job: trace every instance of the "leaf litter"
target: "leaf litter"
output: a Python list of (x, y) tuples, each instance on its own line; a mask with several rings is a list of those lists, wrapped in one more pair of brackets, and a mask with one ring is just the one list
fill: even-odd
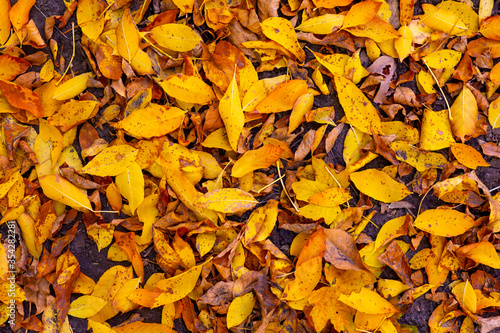
[[(122, 332), (143, 331), (246, 332), (327, 332), (489, 332), (498, 327), (500, 303), (500, 205), (498, 177), (500, 35), (495, 28), (500, 20), (494, 0), (420, 3), (413, 0), (338, 0), (271, 2), (203, 2), (188, 0), (142, 2), (85, 0), (66, 2), (62, 16), (52, 16), (51, 6), (30, 0), (0, 1), (0, 7), (8, 18), (0, 24), (0, 111), (0, 205), (2, 241), (0, 248), (0, 323), (5, 328), (42, 332)], [(15, 251), (11, 251), (9, 231), (16, 231)], [(415, 319), (415, 310), (425, 305), (425, 315)]]

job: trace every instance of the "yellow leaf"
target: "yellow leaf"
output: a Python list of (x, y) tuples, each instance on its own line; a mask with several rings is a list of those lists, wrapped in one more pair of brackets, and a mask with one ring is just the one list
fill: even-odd
[(296, 34), (292, 25), (289, 20), (281, 17), (269, 17), (262, 22), (261, 26), (263, 34), (268, 38), (280, 44), (281, 45), (293, 54), (294, 54), (298, 61), (303, 63), (305, 59), (305, 52), (302, 48), (298, 42)]
[[(4, 45), (5, 43), (9, 38), (11, 30), (11, 23), (10, 19), (5, 19), (0, 21), (0, 45)], [(5, 14), (3, 15), (9, 15), (10, 9), (11, 9), (11, 5), (9, 0), (0, 0), (0, 12)]]
[(156, 72), (152, 67), (152, 63), (150, 58), (148, 54), (139, 48), (137, 52), (135, 55), (130, 64), (134, 70), (138, 75), (145, 75), (156, 74)]
[(81, 190), (61, 176), (57, 174), (53, 174), (51, 175), (47, 175), (39, 178), (40, 185), (45, 195), (51, 199), (55, 200), (78, 210), (87, 209), (93, 211), (89, 200), (86, 194)]
[(169, 169), (166, 175), (166, 178), (169, 185), (183, 204), (195, 213), (195, 214), (200, 220), (208, 218), (213, 221), (216, 222), (218, 218), (216, 213), (212, 210), (199, 208), (194, 204), (198, 199), (201, 195), (196, 189), (192, 183), (187, 179), (181, 171), (174, 169)]
[(489, 122), (493, 129), (499, 128), (500, 126), (500, 97), (499, 97), (493, 101), (490, 105), (488, 111), (488, 118)]
[(460, 52), (452, 50), (444, 49), (446, 50), (441, 50), (435, 51), (424, 57), (423, 58), (429, 67), (437, 69), (453, 68), (460, 62), (462, 55)]
[(459, 283), (453, 287), (452, 292), (453, 293), (464, 310), (469, 313), (476, 313), (477, 309), (477, 297), (475, 292), (473, 288), (468, 280), (465, 282)]
[[(346, 30), (355, 36), (360, 37), (365, 37), (371, 39), (377, 43), (382, 43), (388, 41), (393, 46), (392, 39), (400, 37), (398, 33), (391, 24), (377, 17), (376, 17), (371, 20), (364, 24), (363, 24), (348, 28)], [(386, 50), (383, 49), (381, 44), (379, 45), (386, 54)]]
[(93, 239), (97, 246), (99, 253), (103, 249), (110, 245), (113, 240), (115, 227), (111, 224), (94, 224), (86, 228), (88, 236)]
[(197, 206), (225, 213), (234, 213), (243, 212), (252, 208), (258, 203), (252, 195), (242, 190), (233, 188), (226, 188), (224, 189), (216, 190), (205, 194), (198, 199), (195, 203)]
[(114, 125), (114, 127), (123, 129), (130, 135), (140, 139), (145, 138), (149, 139), (153, 137), (157, 137), (165, 135), (179, 128), (184, 118), (185, 111), (182, 110), (176, 107), (172, 107), (151, 103), (148, 107), (136, 110), (127, 117)]
[(37, 246), (37, 234), (35, 228), (35, 222), (31, 216), (28, 213), (24, 212), (17, 218), (17, 222), (21, 230), (24, 243), (25, 244), (29, 254), (38, 259), (42, 251), (42, 246), (41, 244)]
[(114, 327), (112, 332), (121, 333), (135, 333), (139, 332), (158, 333), (173, 333), (177, 332), (173, 330), (167, 326), (162, 324), (151, 323), (137, 322), (133, 322), (119, 327)]
[(345, 15), (330, 14), (322, 15), (308, 19), (294, 29), (306, 32), (311, 32), (317, 34), (328, 34), (332, 33), (337, 30), (341, 27), (344, 21)]
[(183, 12), (188, 13), (192, 13), (194, 4), (194, 0), (173, 0), (174, 4)]
[(311, 92), (307, 92), (299, 97), (296, 101), (294, 105), (290, 116), (288, 133), (291, 133), (297, 128), (305, 121), (305, 115), (311, 111), (314, 103), (314, 97), (315, 93)]
[(371, 0), (367, 0), (360, 3), (354, 4), (350, 9), (346, 16), (344, 21), (343, 28), (344, 29), (364, 24), (368, 22), (374, 18), (377, 14), (381, 6), (381, 2)]
[(102, 177), (109, 176), (116, 176), (126, 171), (134, 162), (138, 154), (138, 150), (131, 146), (127, 145), (117, 145), (106, 148), (97, 155), (83, 168), (82, 167), (81, 172)]
[(124, 12), (122, 17), (116, 28), (115, 32), (116, 36), (116, 47), (119, 54), (126, 60), (130, 63), (135, 56), (139, 48), (139, 34), (136, 27), (129, 8), (127, 7)]
[(218, 162), (212, 155), (206, 152), (200, 151), (192, 151), (200, 158), (200, 162), (203, 168), (203, 173), (204, 171), (203, 177), (207, 179), (214, 179), (219, 177), (223, 171)]
[(245, 123), (245, 117), (242, 109), (239, 91), (236, 79), (236, 71), (235, 71), (231, 82), (226, 92), (219, 103), (219, 113), (224, 123), (230, 144), (233, 150), (237, 152), (238, 141)]
[(474, 96), (468, 87), (464, 86), (461, 92), (451, 107), (451, 114), (453, 118), (451, 120), (451, 126), (454, 134), (462, 140), (462, 143), (465, 139), (465, 137), (474, 134), (478, 120), (478, 108), (476, 100)]
[(290, 80), (280, 84), (267, 96), (256, 106), (253, 112), (262, 113), (274, 113), (278, 112), (287, 111), (293, 108), (295, 104), (299, 97), (307, 93), (307, 83), (303, 80)]
[(104, 324), (99, 322), (88, 319), (88, 329), (93, 329), (91, 330), (95, 333), (114, 333), (116, 332)]
[(333, 8), (339, 6), (346, 6), (350, 4), (353, 0), (313, 0), (313, 4), (314, 3), (316, 7), (321, 8)]
[(215, 95), (211, 87), (198, 77), (181, 74), (175, 74), (168, 77), (160, 83), (160, 85), (168, 95), (179, 100), (187, 103), (206, 104), (215, 99)]
[(394, 44), (396, 50), (398, 54), (400, 61), (402, 61), (411, 53), (412, 49), (413, 34), (412, 33), (410, 29), (409, 29), (406, 25), (401, 27), (398, 31), (401, 35), (401, 37), (396, 39), (395, 38)]
[(280, 158), (281, 154), (284, 150), (280, 147), (269, 144), (262, 147), (258, 149), (245, 152), (241, 158), (236, 161), (232, 169), (231, 176), (236, 177), (241, 177), (248, 173), (261, 168), (267, 168)]
[(381, 132), (380, 117), (377, 111), (370, 101), (354, 83), (343, 77), (335, 75), (335, 85), (339, 100), (343, 108), (349, 123), (361, 131), (368, 134)]
[[(460, 328), (460, 333), (474, 333), (474, 323), (471, 317), (467, 316), (464, 320)], [(493, 1), (490, 2), (493, 3)]]
[(252, 313), (255, 303), (255, 299), (252, 292), (251, 292), (235, 298), (234, 298), (229, 306), (227, 316), (227, 328), (231, 328), (240, 324)]
[(434, 30), (440, 31), (446, 33), (450, 35), (464, 35), (468, 29), (462, 20), (454, 13), (446, 9), (437, 7), (430, 4), (422, 4), (422, 8), (425, 13), (421, 21), (428, 27)]
[(486, 241), (482, 241), (477, 243), (466, 245), (456, 250), (456, 255), (468, 258), (478, 263), (486, 265), (491, 267), (495, 269), (500, 269), (500, 258), (493, 244)]
[(343, 152), (342, 152), (344, 163), (345, 161), (346, 166), (350, 166), (362, 158), (362, 151), (363, 147), (371, 141), (371, 137), (367, 134), (360, 131), (355, 127), (351, 126), (346, 135), (344, 142)]
[(213, 233), (199, 233), (196, 237), (196, 248), (198, 251), (201, 257), (202, 257), (206, 254), (212, 249), (215, 244), (216, 240), (216, 234), (212, 232)]
[(333, 75), (343, 76), (345, 71), (345, 67), (350, 57), (344, 54), (336, 54), (324, 55), (320, 53), (313, 53), (316, 59), (323, 66)]
[(416, 77), (417, 79), (417, 86), (419, 90), (422, 94), (431, 94), (436, 92), (433, 86), (435, 82), (431, 74), (423, 70), (418, 73)]
[(446, 237), (451, 237), (460, 235), (477, 224), (476, 221), (466, 214), (450, 209), (429, 209), (418, 216), (414, 222), (414, 227), (430, 233), (429, 234)]
[(278, 206), (279, 202), (275, 200), (270, 200), (263, 206), (258, 208), (252, 212), (246, 224), (244, 233), (242, 241), (245, 244), (263, 241), (269, 237), (276, 223), (278, 214)]
[(480, 0), (479, 5), (478, 16), (480, 21), (481, 21), (491, 16), (494, 5), (494, 0)]
[(433, 151), (449, 147), (450, 143), (454, 143), (455, 141), (451, 132), (451, 127), (448, 116), (448, 110), (439, 111), (437, 112), (427, 109), (424, 112), (421, 131), (420, 142), (420, 149), (429, 150)]
[(78, 25), (82, 30), (82, 32), (94, 42), (98, 39), (103, 30), (105, 21), (105, 16), (100, 16), (102, 9), (98, 1), (90, 0), (79, 0), (77, 10), (76, 12)]
[(369, 169), (364, 171), (354, 173), (349, 176), (358, 190), (376, 200), (388, 203), (401, 200), (411, 193), (406, 187), (406, 186), (396, 181), (384, 172), (373, 169)]
[(390, 241), (400, 236), (407, 234), (407, 230), (406, 230), (405, 226), (408, 222), (408, 219), (412, 219), (407, 215), (392, 219), (386, 222), (380, 229), (375, 240), (373, 252), (377, 251), (385, 245), (389, 244)]
[(422, 172), (429, 168), (444, 168), (444, 167), (448, 161), (442, 154), (423, 151), (418, 149), (411, 145), (405, 142), (401, 141), (394, 141), (390, 146), (391, 149), (394, 150), (396, 157), (399, 161), (403, 161), (409, 164), (417, 169), (417, 171)]
[(191, 268), (195, 266), (196, 263), (194, 253), (192, 249), (191, 248), (190, 244), (185, 241), (176, 233), (174, 237), (174, 242), (173, 240), (172, 246), (175, 251), (179, 256), (182, 262), (187, 268)]
[(288, 301), (295, 301), (303, 299), (309, 296), (309, 295), (314, 289), (318, 283), (321, 277), (322, 269), (322, 257), (318, 257), (314, 257), (305, 262), (301, 265), (296, 267), (298, 268), (295, 271), (295, 280), (289, 282), (285, 287), (283, 293), (283, 298)]
[(93, 76), (91, 72), (87, 73), (81, 74), (70, 79), (61, 84), (56, 87), (53, 93), (53, 98), (57, 100), (63, 100), (70, 99), (76, 96), (84, 91), (87, 87), (87, 81), (89, 77)]
[(342, 188), (330, 188), (314, 195), (309, 198), (309, 203), (316, 205), (330, 207), (338, 206), (346, 202), (352, 198), (349, 191)]
[(317, 221), (322, 218), (324, 219), (325, 223), (329, 225), (333, 223), (337, 216), (341, 211), (340, 206), (329, 207), (310, 204), (300, 208), (299, 215)]
[(297, 182), (292, 183), (292, 188), (295, 193), (297, 200), (308, 201), (313, 196), (329, 188), (329, 185), (323, 182), (309, 180), (304, 178)]
[(339, 297), (339, 301), (361, 312), (369, 314), (390, 314), (399, 312), (394, 306), (383, 298), (377, 293), (369, 289), (363, 287), (360, 292), (352, 292), (349, 296), (342, 294)]
[(402, 26), (406, 26), (406, 25), (410, 24), (414, 11), (414, 7), (416, 0), (400, 0), (400, 22)]
[(87, 318), (92, 316), (99, 312), (107, 303), (107, 301), (101, 298), (94, 296), (88, 295), (84, 295), (71, 302), (70, 307), (68, 314), (74, 317), (81, 318)]
[(475, 169), (479, 166), (488, 167), (489, 165), (478, 151), (471, 146), (465, 144), (455, 143), (451, 145), (451, 150), (456, 159), (462, 164), (467, 167), (471, 169)]
[(89, 100), (81, 101), (71, 100), (64, 104), (52, 115), (48, 117), (47, 122), (52, 125), (60, 127), (63, 132), (65, 132), (77, 125), (96, 115), (98, 111), (98, 102)]
[(468, 3), (455, 1), (445, 1), (438, 4), (439, 8), (447, 10), (454, 14), (461, 19), (467, 29), (468, 30), (463, 33), (469, 37), (476, 35), (479, 29), (479, 16), (472, 7)]
[[(16, 31), (20, 30), (28, 23), (29, 19), (29, 14), (36, 1), (37, 0), (20, 0), (14, 4), (10, 10), (9, 17), (13, 27)], [(7, 19), (4, 13), (4, 17), (3, 21)]]
[(432, 250), (429, 248), (425, 248), (415, 254), (410, 260), (409, 262), (410, 266), (413, 270), (418, 270), (427, 266), (432, 256)]
[(481, 23), (480, 33), (485, 37), (491, 39), (496, 40), (500, 40), (500, 30), (499, 32), (498, 26), (500, 23), (500, 15), (494, 15), (483, 20)]
[(152, 29), (150, 33), (154, 40), (162, 47), (175, 51), (182, 52), (186, 52), (191, 50), (199, 44), (203, 40), (191, 28), (182, 24), (170, 23), (158, 26)]
[(195, 287), (199, 276), (203, 267), (203, 263), (199, 265), (195, 266), (180, 274), (167, 279), (161, 280), (157, 283), (154, 292), (156, 306), (172, 303), (181, 299), (188, 295)]
[(137, 207), (141, 204), (144, 199), (144, 178), (141, 167), (135, 162), (134, 162), (126, 168), (124, 172), (116, 176), (116, 185), (123, 197), (128, 200), (129, 206), (132, 213), (134, 213)]
[(350, 80), (355, 84), (358, 84), (362, 79), (370, 74), (366, 69), (362, 66), (360, 56), (360, 50), (358, 49), (348, 60), (345, 66), (345, 72), (344, 76)]
[(259, 103), (272, 91), (280, 84), (287, 81), (288, 75), (281, 75), (276, 77), (259, 80), (253, 83), (246, 92), (244, 97), (242, 101), (242, 108), (244, 112), (250, 112), (254, 110), (255, 106)]
[(408, 286), (400, 281), (396, 280), (391, 280), (386, 279), (382, 280), (377, 281), (377, 292), (381, 294), (384, 298), (389, 298), (394, 297), (407, 290), (410, 289)]

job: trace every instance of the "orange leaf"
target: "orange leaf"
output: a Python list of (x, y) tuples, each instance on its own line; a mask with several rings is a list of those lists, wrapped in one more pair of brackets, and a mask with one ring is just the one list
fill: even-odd
[(40, 118), (45, 116), (44, 110), (39, 96), (30, 90), (19, 85), (11, 82), (0, 80), (0, 88), (10, 104), (15, 107), (28, 111), (36, 117)]
[(258, 149), (245, 152), (241, 158), (234, 164), (231, 175), (234, 177), (241, 177), (248, 173), (261, 168), (267, 168), (280, 158), (283, 148), (269, 144), (262, 147)]

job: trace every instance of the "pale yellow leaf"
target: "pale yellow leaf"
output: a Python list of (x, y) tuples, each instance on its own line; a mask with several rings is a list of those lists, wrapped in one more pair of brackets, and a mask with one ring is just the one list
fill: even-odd
[(81, 169), (81, 172), (102, 177), (109, 176), (116, 176), (126, 171), (127, 168), (134, 163), (138, 153), (138, 150), (131, 146), (127, 145), (117, 145), (106, 148), (93, 158), (85, 167)]
[(226, 188), (209, 192), (198, 198), (194, 205), (225, 213), (234, 213), (243, 212), (250, 209), (255, 206), (258, 202), (251, 194), (242, 190), (234, 188)]
[(238, 141), (245, 123), (245, 117), (242, 109), (238, 86), (236, 79), (236, 72), (235, 72), (232, 80), (226, 92), (219, 103), (219, 113), (224, 123), (230, 144), (233, 150), (237, 152)]

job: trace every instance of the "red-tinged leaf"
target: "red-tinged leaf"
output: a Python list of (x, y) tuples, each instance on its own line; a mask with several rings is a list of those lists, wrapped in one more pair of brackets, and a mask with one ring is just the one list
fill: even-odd
[(135, 272), (138, 277), (144, 278), (144, 268), (142, 258), (140, 254), (137, 249), (135, 242), (135, 233), (132, 232), (126, 233), (115, 231), (115, 237), (117, 245), (124, 251), (126, 252), (128, 257), (131, 262)]
[(30, 90), (19, 85), (11, 82), (0, 80), (0, 88), (10, 104), (15, 107), (28, 111), (36, 117), (40, 118), (45, 116), (44, 110), (39, 96)]

